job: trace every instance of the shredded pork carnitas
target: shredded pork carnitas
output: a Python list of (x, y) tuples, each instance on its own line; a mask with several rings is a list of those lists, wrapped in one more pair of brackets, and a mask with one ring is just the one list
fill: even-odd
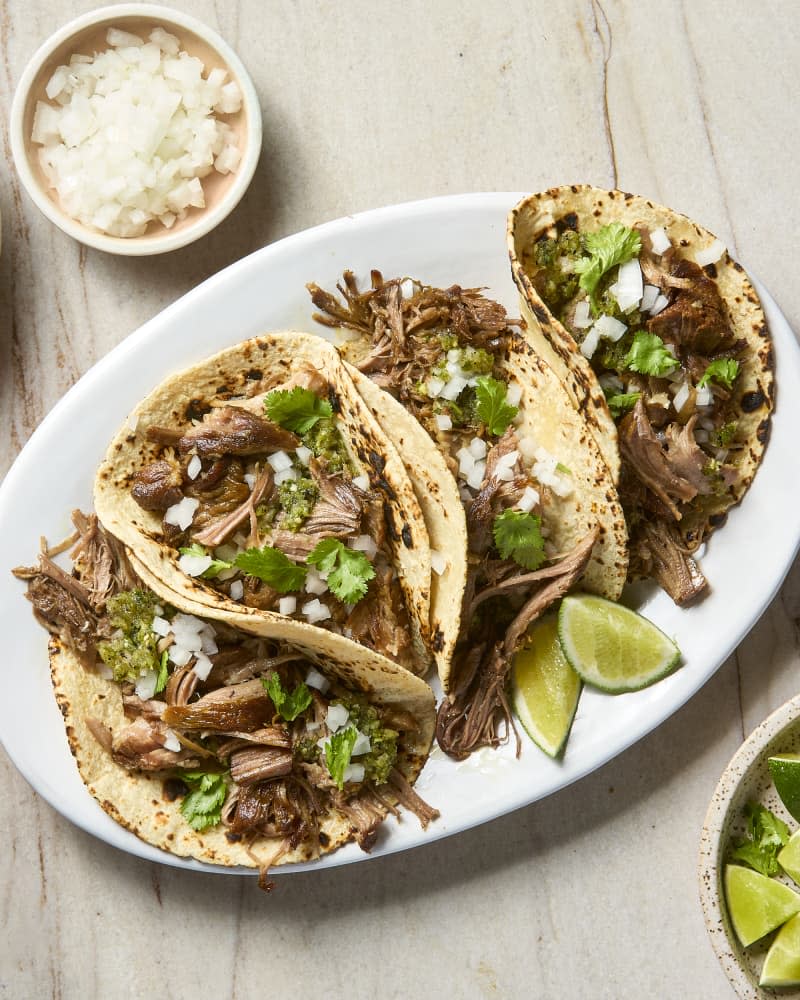
[[(143, 698), (131, 678), (119, 678), (126, 725), (113, 733), (98, 719), (86, 718), (87, 727), (115, 763), (129, 770), (159, 774), (174, 786), (186, 772), (184, 796), (192, 786), (191, 774), (229, 775), (224, 805), (217, 820), (224, 824), (232, 841), (242, 840), (258, 865), (269, 866), (302, 845), (307, 856), (316, 857), (327, 844), (322, 822), (335, 809), (351, 823), (350, 833), (366, 851), (371, 848), (383, 819), (401, 803), (425, 826), (439, 814), (419, 798), (402, 775), (404, 733), (415, 732), (419, 723), (410, 713), (375, 703), (370, 706), (365, 697), (333, 680), (325, 694), (309, 687), (310, 705), (289, 722), (281, 715), (263, 681), (277, 677), (284, 692), (293, 693), (317, 667), (306, 654), (275, 641), (247, 636), (219, 622), (214, 622), (210, 672), (203, 678), (194, 668), (200, 654), (192, 655), (183, 666), (173, 666), (161, 692)], [(136, 593), (149, 596), (129, 565), (124, 549), (103, 530), (96, 517), (76, 511), (72, 574), (57, 566), (44, 548), (37, 566), (16, 568), (15, 574), (28, 583), (27, 593), (38, 619), (92, 670), (103, 669), (104, 644), (120, 632), (110, 620), (115, 596)], [(377, 727), (372, 738), (387, 740), (387, 757), (366, 765), (363, 776), (346, 777), (341, 783), (333, 778), (320, 743), (337, 730), (328, 725), (328, 706), (347, 705)], [(155, 653), (169, 656), (179, 630), (175, 619), (171, 630), (159, 640)], [(150, 613), (169, 614), (151, 598)], [(269, 889), (265, 866), (259, 884)], [(184, 616), (201, 628), (202, 620)]]

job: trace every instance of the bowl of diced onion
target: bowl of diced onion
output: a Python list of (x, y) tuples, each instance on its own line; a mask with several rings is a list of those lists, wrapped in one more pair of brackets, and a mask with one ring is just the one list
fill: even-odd
[(252, 81), (237, 55), (216, 33), (189, 14), (152, 4), (124, 4), (91, 11), (66, 24), (40, 47), (23, 72), (12, 103), (10, 135), (14, 161), (23, 185), (39, 209), (67, 234), (92, 247), (123, 255), (150, 255), (180, 248), (208, 233), (231, 212), (243, 196), (253, 176), (261, 150), (262, 128), (260, 105)]

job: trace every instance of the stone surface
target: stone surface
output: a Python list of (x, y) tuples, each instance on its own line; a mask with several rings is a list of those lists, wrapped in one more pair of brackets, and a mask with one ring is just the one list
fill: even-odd
[[(248, 65), (262, 101), (265, 147), (254, 183), (238, 210), (206, 240), (163, 258), (125, 260), (82, 248), (43, 218), (20, 188), (11, 162), (7, 122), (13, 87), (38, 43), (88, 5), (61, 0), (7, 0), (0, 11), (2, 132), (0, 314), (0, 473), (4, 473), (37, 424), (76, 379), (127, 334), (210, 274), (267, 243), (321, 221), (388, 203), (467, 190), (532, 190), (572, 181), (621, 186), (669, 204), (706, 224), (766, 283), (795, 328), (800, 327), (800, 286), (795, 275), (800, 213), (796, 180), (799, 143), (793, 97), (800, 89), (793, 2), (545, 2), (541, 0), (486, 0), (482, 3), (287, 0), (171, 1), (219, 30)], [(374, 862), (283, 879), (269, 899), (249, 880), (176, 871), (120, 854), (71, 826), (38, 797), (0, 753), (0, 829), (5, 848), (0, 866), (0, 996), (81, 998), (227, 996), (419, 997), (725, 998), (732, 994), (706, 936), (696, 888), (697, 843), (708, 801), (730, 755), (760, 720), (797, 691), (800, 576), (796, 566), (761, 622), (703, 690), (655, 732), (591, 776), (540, 803), (455, 838)], [(2, 669), (24, 669), (6, 657)]]

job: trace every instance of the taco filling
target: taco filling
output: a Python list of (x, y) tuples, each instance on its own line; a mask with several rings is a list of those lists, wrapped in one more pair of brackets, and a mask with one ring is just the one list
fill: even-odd
[[(596, 374), (617, 427), (621, 462), (619, 490), (630, 532), (631, 576), (655, 578), (679, 605), (701, 596), (708, 584), (691, 555), (704, 542), (703, 516), (710, 498), (724, 498), (741, 480), (737, 457), (749, 444), (740, 424), (741, 408), (734, 400), (748, 344), (734, 329), (714, 278), (715, 264), (725, 252), (720, 241), (694, 260), (685, 258), (681, 245), (673, 245), (664, 228), (627, 227), (617, 222), (578, 232), (575, 214), (556, 222), (522, 253), (521, 263), (534, 288), (554, 317), (565, 327)], [(688, 531), (679, 529), (697, 518)]]
[[(114, 767), (159, 780), (164, 802), (177, 801), (183, 823), (197, 833), (223, 831), (223, 843), (240, 844), (265, 877), (266, 867), (284, 861), (311, 858), (332, 847), (331, 816), (367, 851), (373, 846), (382, 821), (400, 803), (415, 813), (424, 826), (437, 815), (409, 787), (419, 765), (409, 772), (410, 749), (421, 722), (401, 704), (384, 704), (343, 680), (334, 665), (314, 661), (307, 651), (276, 640), (250, 636), (221, 621), (212, 622), (177, 610), (146, 588), (133, 572), (122, 546), (102, 528), (96, 517), (75, 512), (74, 571), (66, 574), (45, 550), (36, 566), (14, 571), (25, 581), (37, 618), (72, 656), (83, 679), (72, 680), (73, 687), (103, 681), (107, 689), (93, 703), (94, 707), (118, 700), (123, 709), (115, 718), (86, 716), (82, 722)], [(85, 749), (72, 747), (80, 761)], [(149, 793), (141, 795), (142, 804), (151, 802)]]
[(338, 632), (407, 666), (413, 657), (405, 598), (394, 567), (381, 493), (371, 487), (370, 474), (351, 453), (338, 426), (334, 407), (336, 390), (309, 365), (295, 374), (290, 382), (249, 398), (214, 397), (203, 400), (199, 412), (182, 427), (148, 426), (147, 439), (158, 446), (154, 459), (133, 474), (129, 492), (140, 508), (160, 515), (164, 540), (179, 552), (178, 568), (190, 577), (201, 579), (232, 601), (264, 611), (271, 611)]
[(553, 542), (554, 528), (562, 518), (561, 504), (576, 491), (568, 459), (545, 449), (526, 428), (526, 401), (522, 384), (508, 360), (509, 352), (520, 344), (519, 321), (509, 320), (503, 306), (484, 297), (478, 289), (432, 288), (408, 279), (385, 280), (373, 271), (371, 290), (360, 292), (353, 274), (346, 271), (338, 289), (344, 301), (312, 284), (308, 286), (322, 324), (356, 331), (360, 341), (342, 347), (346, 357), (365, 375), (396, 398), (419, 421), (441, 450), (456, 481), (466, 516), (468, 562), (459, 633), (450, 677), (442, 679), (449, 694), (440, 707), (437, 729), (439, 745), (450, 755), (461, 759), (478, 748), (502, 743), (513, 725), (505, 689), (512, 658), (530, 623), (578, 579), (588, 563), (600, 533), (595, 521), (566, 552)]

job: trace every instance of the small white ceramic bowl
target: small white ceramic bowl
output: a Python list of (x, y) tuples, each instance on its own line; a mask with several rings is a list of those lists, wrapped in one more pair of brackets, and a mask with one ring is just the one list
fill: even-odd
[[(727, 851), (732, 839), (744, 835), (746, 823), (743, 811), (747, 802), (753, 800), (765, 805), (788, 824), (791, 832), (798, 828), (798, 823), (787, 812), (774, 788), (768, 765), (768, 758), (777, 754), (800, 752), (800, 694), (778, 709), (753, 731), (731, 760), (721, 778), (710, 804), (701, 837), (699, 867), (700, 896), (707, 928), (715, 951), (732, 985), (742, 1000), (758, 1000), (779, 996), (788, 1000), (799, 1000), (799, 989), (774, 991), (759, 988), (758, 981), (767, 949), (766, 944), (756, 944), (746, 949), (739, 944), (727, 914), (722, 881)], [(787, 883), (798, 889), (789, 879)]]
[[(230, 213), (245, 193), (254, 173), (261, 150), (262, 122), (259, 100), (247, 71), (235, 53), (220, 36), (192, 16), (166, 7), (142, 3), (105, 7), (88, 12), (71, 21), (52, 36), (39, 48), (24, 70), (13, 99), (10, 124), (11, 145), (15, 164), (26, 190), (41, 211), (63, 231), (85, 244), (112, 253), (137, 256), (157, 254), (182, 247), (208, 233)], [(238, 84), (243, 96), (242, 108), (236, 115), (225, 115), (225, 120), (237, 133), (242, 158), (236, 171), (224, 175), (213, 172), (202, 180), (206, 204), (204, 208), (190, 208), (186, 218), (169, 229), (153, 221), (143, 236), (124, 238), (111, 236), (81, 224), (63, 211), (39, 164), (38, 146), (30, 140), (37, 100), (46, 100), (45, 87), (56, 67), (67, 62), (73, 53), (91, 54), (107, 49), (106, 35), (108, 28), (114, 27), (140, 34), (160, 25), (179, 38), (183, 49), (202, 60), (207, 72), (213, 68), (224, 68)]]

